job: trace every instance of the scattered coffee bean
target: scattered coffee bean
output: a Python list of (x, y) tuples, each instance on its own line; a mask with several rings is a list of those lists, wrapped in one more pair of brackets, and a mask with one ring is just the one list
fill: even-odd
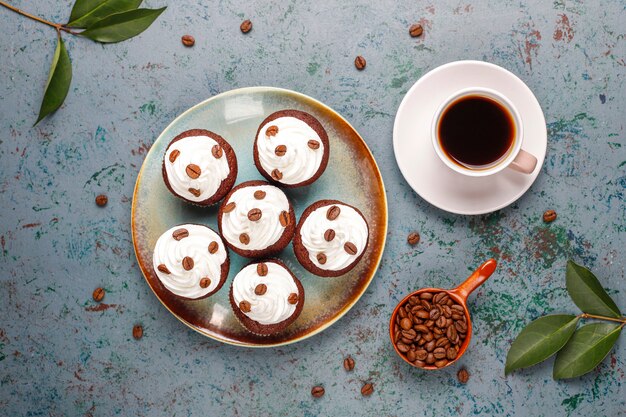
[(210, 286), (211, 282), (211, 280), (207, 277), (205, 277), (200, 280), (199, 284), (201, 288), (207, 288)]
[(423, 32), (423, 27), (419, 24), (412, 24), (409, 29), (409, 33), (411, 37), (419, 37)]
[(187, 229), (183, 228), (178, 228), (180, 229), (176, 229), (172, 234), (172, 237), (177, 241), (179, 241), (189, 236), (189, 233)]
[(350, 356), (349, 356), (345, 358), (343, 364), (345, 370), (347, 371), (351, 371), (353, 370), (355, 366), (355, 362), (353, 358)]
[(468, 382), (470, 375), (468, 371), (464, 368), (461, 368), (457, 373), (457, 377), (459, 382), (463, 384), (465, 384)]
[(182, 42), (184, 46), (189, 47), (190, 47), (194, 46), (195, 42), (195, 40), (193, 36), (189, 35), (183, 35), (181, 39)]
[(267, 289), (267, 288), (266, 284), (261, 283), (256, 286), (254, 291), (256, 295), (263, 295), (266, 293)]
[(260, 220), (262, 216), (262, 212), (261, 210), (257, 208), (254, 208), (249, 211), (247, 216), (250, 221), (256, 221)]
[(418, 244), (420, 240), (420, 236), (419, 233), (415, 232), (413, 232), (408, 235), (407, 240), (408, 243), (413, 246)]
[(290, 304), (294, 305), (298, 303), (299, 298), (298, 294), (294, 293), (292, 293), (288, 296), (288, 300), (289, 304)]
[(363, 70), (366, 66), (366, 61), (364, 57), (359, 55), (359, 56), (356, 57), (354, 63), (355, 67), (359, 70)]
[(467, 319), (465, 315), (465, 308), (453, 301), (447, 293), (442, 291), (437, 293), (423, 292), (416, 296), (412, 296), (398, 310), (393, 330), (396, 348), (406, 360), (419, 367), (441, 368), (457, 359), (459, 350), (465, 338), (467, 331)]
[(282, 227), (287, 227), (290, 223), (290, 217), (288, 212), (286, 211), (281, 211), (281, 212), (279, 215), (279, 221)]
[(373, 386), (371, 383), (367, 383), (363, 385), (361, 389), (361, 394), (364, 396), (368, 396), (372, 395), (373, 391), (374, 391)]
[(194, 164), (188, 164), (186, 168), (186, 173), (189, 177), (193, 179), (197, 179), (200, 175), (201, 171), (200, 167)]
[(135, 325), (133, 328), (132, 333), (134, 338), (137, 340), (141, 339), (143, 335), (143, 327), (140, 325)]
[(208, 249), (208, 250), (210, 254), (214, 254), (218, 251), (219, 247), (218, 243), (215, 241), (213, 241), (209, 244)]
[(333, 240), (335, 236), (335, 231), (332, 229), (327, 229), (324, 234), (324, 239), (329, 242)]
[(254, 198), (258, 200), (261, 200), (265, 198), (266, 194), (266, 192), (261, 190), (258, 190), (254, 192)]
[(102, 301), (105, 295), (105, 291), (103, 288), (99, 287), (94, 290), (92, 296), (94, 300), (94, 301), (98, 302)]
[(281, 157), (279, 156), (284, 156), (286, 153), (287, 149), (286, 145), (278, 145), (275, 149), (275, 155)]
[(174, 163), (177, 158), (180, 154), (180, 151), (176, 149), (170, 153), (169, 160), (172, 163)]
[(101, 194), (96, 197), (95, 201), (98, 206), (102, 207), (106, 205), (108, 201), (108, 197), (105, 195)]
[(257, 266), (257, 274), (260, 276), (266, 276), (268, 273), (268, 267), (266, 263), (258, 263)]
[(318, 149), (320, 146), (319, 142), (315, 140), (309, 140), (307, 143), (309, 148), (313, 149), (314, 150)]
[(323, 396), (325, 392), (324, 388), (321, 386), (314, 386), (311, 390), (311, 395), (316, 398), (319, 398)]
[(271, 126), (269, 126), (266, 130), (266, 136), (276, 136), (279, 130), (277, 126), (273, 125)]
[(252, 23), (248, 18), (241, 23), (240, 28), (241, 32), (245, 34), (249, 32), (252, 28)]
[(228, 213), (233, 211), (236, 207), (236, 203), (235, 202), (231, 202), (227, 204), (223, 207), (223, 213)]
[(556, 220), (557, 219), (557, 215), (556, 211), (552, 210), (548, 210), (544, 212), (543, 217), (543, 221), (546, 223), (550, 223)]

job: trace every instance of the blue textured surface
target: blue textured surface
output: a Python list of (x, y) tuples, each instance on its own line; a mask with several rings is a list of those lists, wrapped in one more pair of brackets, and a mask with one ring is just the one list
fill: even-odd
[[(211, 2), (171, 1), (167, 10), (147, 32), (125, 43), (103, 46), (65, 35), (75, 75), (64, 107), (33, 129), (54, 48), (54, 30), (0, 9), (0, 415), (408, 415), (626, 415), (626, 343), (621, 339), (600, 368), (576, 380), (553, 382), (550, 361), (504, 378), (503, 367), (509, 344), (527, 322), (548, 312), (577, 312), (564, 289), (565, 260), (570, 257), (592, 269), (622, 309), (626, 310), (624, 270), (626, 162), (624, 131), (625, 97), (625, 7), (623, 1), (536, 1), (340, 2), (219, 1)], [(300, 344), (258, 351), (223, 345), (190, 331), (161, 306), (144, 281), (134, 259), (130, 231), (130, 205), (135, 179), (147, 148), (174, 117), (197, 102), (222, 91), (250, 85), (272, 85), (300, 91), (327, 103), (350, 121), (368, 142), (381, 168), (391, 203), (388, 243), (380, 271), (356, 307), (332, 328)], [(439, 64), (459, 59), (482, 59), (503, 66), (520, 76), (534, 91), (547, 116), (549, 141), (544, 169), (530, 191), (514, 205), (491, 215), (472, 217), (450, 215), (428, 205), (409, 189), (396, 167), (391, 144), (392, 119), (404, 93), (416, 79)], [(406, 292), (426, 285), (453, 287), (483, 260), (492, 255), (501, 261), (497, 273), (470, 299), (475, 330), (471, 347), (458, 365), (434, 374), (407, 367), (393, 352), (385, 329), (392, 308)], [(72, 3), (15, 0), (10, 3), (52, 20), (66, 21)], [(420, 40), (408, 37), (408, 25), (421, 20), (426, 32)], [(99, 285), (107, 289), (104, 308), (91, 301), (91, 291)], [(544, 226), (540, 215), (550, 207), (559, 213), (558, 221)], [(455, 373), (463, 365), (472, 373), (467, 385), (458, 384)], [(405, 243), (411, 230), (420, 231), (423, 241), (414, 249)], [(350, 353), (357, 362), (353, 373), (344, 372), (341, 359)], [(144, 324), (145, 338), (135, 342), (130, 333), (135, 322)], [(357, 53), (368, 59), (367, 69), (358, 73), (352, 64)], [(375, 392), (369, 399), (360, 396), (362, 382), (373, 381)], [(316, 383), (325, 385), (326, 396), (313, 400), (309, 391)], [(197, 45), (189, 49), (180, 45), (181, 34), (194, 34)], [(241, 35), (238, 24), (247, 17), (255, 24), (249, 35)], [(95, 207), (94, 196), (102, 192), (110, 196), (107, 208)], [(145, 3), (154, 8), (168, 2), (151, 0)]]

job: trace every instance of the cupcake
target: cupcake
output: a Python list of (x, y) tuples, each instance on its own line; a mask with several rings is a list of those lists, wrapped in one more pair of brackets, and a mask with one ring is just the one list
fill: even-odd
[(329, 157), (329, 142), (327, 134), (324, 128), (316, 118), (309, 114), (298, 110), (281, 110), (270, 115), (260, 124), (255, 139), (253, 153), (255, 164), (260, 173), (270, 181), (286, 187), (298, 187), (311, 184), (321, 176), (327, 165)]
[(286, 266), (280, 260), (267, 260), (262, 262), (249, 264), (240, 271), (234, 278), (232, 282), (229, 296), (232, 309), (242, 325), (251, 332), (261, 335), (268, 335), (276, 333), (284, 329), (294, 321), (301, 313), (304, 303), (304, 290), (300, 282)]
[(359, 262), (367, 247), (369, 236), (369, 229), (368, 224), (361, 212), (357, 209), (340, 201), (334, 200), (321, 200), (309, 206), (303, 213), (296, 230), (293, 243), (295, 255), (304, 268), (316, 275), (324, 277), (334, 277), (342, 275), (349, 271)]
[(193, 300), (207, 297), (218, 291), (226, 280), (229, 270), (229, 259), (228, 252), (222, 240), (218, 234), (208, 227), (196, 224), (183, 224), (171, 228), (160, 236), (155, 246), (153, 256), (153, 264), (154, 270), (159, 280), (168, 291), (181, 298)]
[(249, 181), (238, 185), (226, 196), (218, 212), (218, 222), (219, 230), (227, 245), (238, 254), (245, 257), (265, 257), (277, 253), (286, 247), (293, 236), (296, 224), (294, 211), (288, 199), (282, 190), (263, 181)]
[(165, 184), (172, 194), (188, 202), (201, 206), (209, 206), (221, 200), (230, 190), (233, 186), (237, 176), (237, 161), (234, 151), (227, 141), (220, 136), (208, 130), (194, 129), (183, 132), (175, 137), (168, 146), (165, 153), (162, 166), (162, 173)]

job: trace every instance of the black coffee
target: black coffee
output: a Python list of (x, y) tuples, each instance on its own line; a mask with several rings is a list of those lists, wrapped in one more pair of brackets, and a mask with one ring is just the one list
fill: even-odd
[(452, 160), (465, 167), (479, 167), (489, 165), (497, 161), (507, 153), (513, 143), (516, 133), (514, 120), (509, 111), (496, 101), (487, 97), (476, 95), (469, 95), (461, 98), (451, 103), (444, 111), (440, 119), (438, 127), (438, 137), (444, 153)]

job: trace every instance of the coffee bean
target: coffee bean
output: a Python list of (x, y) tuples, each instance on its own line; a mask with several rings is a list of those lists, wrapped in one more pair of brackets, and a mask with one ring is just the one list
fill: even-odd
[(419, 298), (415, 296), (411, 296), (408, 301), (408, 303), (412, 306), (413, 306), (419, 303)]
[(222, 148), (218, 145), (217, 144), (212, 147), (212, 155), (213, 155), (215, 159), (219, 159), (223, 156), (223, 152)]
[(243, 233), (239, 235), (239, 240), (242, 244), (247, 245), (250, 243), (250, 238), (247, 233)]
[(99, 287), (94, 290), (92, 294), (94, 301), (98, 302), (102, 301), (105, 295), (105, 291), (103, 288)]
[(186, 168), (186, 173), (189, 177), (193, 179), (197, 179), (200, 175), (201, 171), (200, 167), (194, 164), (188, 164)]
[(187, 271), (191, 270), (194, 266), (194, 261), (191, 257), (185, 256), (182, 261), (182, 265), (185, 270)]
[(188, 191), (193, 195), (196, 197), (199, 197), (201, 193), (199, 189), (193, 188), (189, 188)]
[(158, 265), (157, 269), (161, 272), (166, 274), (170, 274), (171, 273), (165, 264), (161, 264), (159, 265)]
[(327, 219), (332, 221), (335, 220), (339, 216), (341, 211), (340, 207), (333, 205), (327, 210), (327, 214), (326, 215)]
[(327, 229), (325, 233), (324, 234), (324, 239), (329, 242), (333, 240), (335, 236), (335, 231), (332, 229)]
[(405, 353), (409, 351), (409, 347), (405, 344), (401, 342), (397, 342), (396, 345), (397, 348), (400, 352)]
[(401, 326), (403, 330), (408, 330), (412, 328), (412, 321), (407, 318), (403, 319), (402, 318), (400, 325)]
[(273, 125), (271, 126), (269, 126), (266, 130), (266, 136), (276, 136), (279, 130), (277, 126)]
[(454, 341), (457, 337), (457, 332), (455, 327), (451, 325), (451, 326), (448, 327), (446, 333), (447, 338), (451, 341)]
[(414, 326), (414, 328), (417, 332), (425, 333), (428, 333), (429, 331), (429, 329), (424, 325), (418, 325)]
[(95, 201), (98, 207), (103, 207), (107, 204), (108, 200), (108, 197), (105, 195), (101, 194), (96, 197)]
[(414, 329), (410, 328), (411, 329), (405, 330), (401, 332), (403, 336), (404, 337), (408, 339), (415, 339), (417, 335), (417, 333)]
[(435, 348), (435, 340), (432, 340), (428, 342), (424, 345), (424, 348), (427, 350), (425, 351), (432, 352)]
[(282, 227), (287, 227), (291, 222), (291, 220), (288, 212), (286, 211), (281, 211), (281, 212), (279, 215), (279, 221)]
[(280, 157), (285, 155), (287, 150), (287, 149), (286, 145), (278, 145), (275, 149), (275, 155)]
[(257, 274), (260, 276), (266, 276), (268, 273), (268, 267), (266, 263), (258, 263), (257, 266)]
[(193, 36), (189, 35), (183, 35), (181, 39), (182, 42), (184, 46), (189, 47), (190, 47), (194, 46), (195, 42), (195, 40)]
[(373, 391), (374, 391), (373, 386), (371, 383), (365, 383), (361, 389), (361, 394), (364, 396), (368, 396), (372, 395)]
[(177, 241), (179, 241), (189, 236), (189, 233), (187, 229), (183, 228), (178, 228), (180, 229), (176, 229), (172, 234), (172, 237)]
[(356, 57), (354, 63), (355, 67), (359, 70), (363, 70), (366, 66), (366, 61), (364, 57), (360, 55)]
[(436, 320), (440, 317), (441, 313), (442, 312), (438, 309), (437, 308), (430, 310), (429, 315), (429, 316), (431, 320)]
[(421, 367), (425, 367), (426, 365), (427, 364), (423, 361), (419, 360), (415, 360), (413, 363), (417, 366)]
[(448, 364), (448, 360), (444, 358), (445, 359), (441, 359), (435, 362), (435, 366), (438, 368), (440, 368), (446, 366)]
[(417, 361), (418, 360), (424, 361), (427, 358), (428, 354), (428, 352), (424, 349), (419, 349), (415, 351)]
[(433, 354), (432, 353), (428, 353), (427, 358), (426, 356), (425, 362), (430, 365), (433, 364), (436, 360)]
[(260, 220), (262, 216), (262, 212), (261, 210), (257, 208), (254, 208), (249, 211), (247, 216), (250, 221), (256, 221)]
[(349, 356), (345, 358), (343, 364), (345, 370), (347, 371), (351, 371), (353, 370), (355, 366), (355, 362), (353, 358), (350, 356)]
[(413, 246), (419, 243), (420, 239), (420, 237), (419, 233), (415, 232), (413, 232), (408, 235), (407, 240), (408, 243)]
[(430, 332), (426, 333), (422, 333), (424, 334), (422, 336), (425, 341), (428, 342), (432, 341), (434, 339), (434, 335)]
[(278, 181), (282, 179), (283, 175), (281, 171), (277, 169), (275, 169), (271, 172), (271, 176), (274, 180)]
[(239, 303), (239, 307), (242, 312), (246, 313), (251, 311), (251, 305), (248, 301), (244, 300)]
[(442, 347), (438, 347), (434, 349), (433, 354), (434, 355), (436, 359), (442, 359), (446, 357), (446, 350)]
[(470, 375), (468, 371), (464, 368), (461, 368), (457, 373), (457, 377), (459, 382), (463, 384), (465, 384), (468, 382)]
[(430, 313), (428, 311), (422, 310), (418, 310), (415, 315), (419, 318), (423, 319), (427, 319), (430, 317)]
[(172, 163), (174, 163), (177, 158), (180, 154), (180, 151), (176, 149), (173, 149), (169, 156), (169, 161)]
[(215, 241), (213, 241), (209, 244), (208, 249), (208, 250), (210, 254), (214, 254), (218, 251), (219, 247), (218, 243)]
[(423, 32), (423, 27), (419, 24), (412, 24), (409, 29), (409, 33), (411, 37), (419, 37)]
[(137, 324), (133, 327), (132, 332), (133, 337), (137, 340), (141, 339), (143, 335), (143, 328), (142, 326)]
[(544, 212), (543, 216), (543, 220), (545, 223), (549, 223), (554, 221), (557, 217), (557, 215), (556, 211), (552, 210), (548, 210)]
[(267, 289), (267, 288), (266, 284), (261, 283), (256, 286), (254, 291), (256, 295), (263, 295), (266, 293)]
[(450, 306), (451, 310), (453, 310), (453, 313), (456, 312), (459, 314), (464, 315), (465, 313), (465, 309), (461, 306), (457, 304)]
[(447, 318), (451, 318), (452, 314), (452, 310), (451, 309), (448, 305), (445, 305), (442, 307), (443, 311), (443, 315)]
[(460, 321), (460, 320), (454, 323), (457, 332), (462, 333), (466, 333), (467, 329), (467, 326), (464, 321)]
[(320, 143), (316, 140), (309, 140), (307, 143), (308, 147), (311, 149), (315, 150), (319, 148), (320, 147)]
[(411, 350), (407, 352), (407, 359), (411, 362), (415, 361), (417, 357), (416, 355), (416, 351), (415, 350)]
[(298, 303), (299, 298), (298, 294), (294, 293), (292, 293), (288, 296), (288, 300), (289, 304), (290, 304), (294, 305)]
[(318, 261), (321, 265), (324, 265), (326, 263), (327, 259), (325, 254), (323, 253), (318, 253), (316, 257)]
[(350, 255), (356, 255), (357, 253), (357, 247), (351, 242), (346, 242), (344, 245), (344, 250)]
[(404, 308), (400, 308), (398, 311), (398, 314), (399, 318), (403, 318), (407, 317), (407, 313), (405, 309)]
[(452, 348), (448, 348), (446, 351), (446, 356), (448, 360), (452, 360), (456, 359), (458, 353), (456, 349)]
[(229, 213), (233, 211), (236, 207), (236, 203), (235, 202), (231, 202), (223, 206), (223, 213)]
[(428, 292), (424, 292), (419, 294), (419, 298), (425, 300), (432, 300), (433, 296), (433, 294)]
[(432, 308), (432, 307), (429, 301), (421, 299), (420, 302), (421, 306), (425, 309), (424, 310), (430, 311)]
[(449, 340), (445, 337), (440, 337), (442, 338), (437, 339), (435, 346), (438, 347), (442, 347), (446, 345), (447, 344), (449, 344)]
[(205, 277), (200, 280), (199, 284), (201, 288), (207, 288), (210, 286), (211, 282), (211, 280), (207, 277)]
[(261, 200), (265, 198), (266, 194), (266, 192), (261, 190), (258, 190), (254, 192), (254, 198), (258, 200)]
[(252, 28), (252, 23), (248, 18), (241, 23), (240, 28), (241, 32), (245, 34), (249, 32)]
[(441, 300), (447, 295), (445, 292), (441, 292), (434, 295), (433, 300), (433, 302), (437, 304), (441, 304)]

